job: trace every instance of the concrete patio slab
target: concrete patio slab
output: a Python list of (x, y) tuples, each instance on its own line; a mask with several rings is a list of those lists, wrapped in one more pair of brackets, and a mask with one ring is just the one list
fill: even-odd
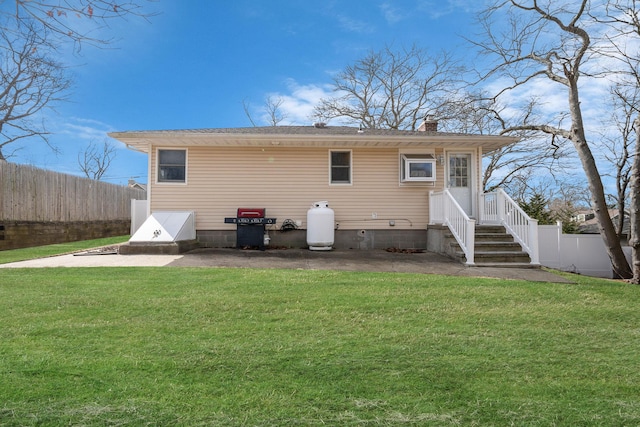
[(572, 283), (568, 279), (552, 272), (537, 268), (514, 268), (466, 266), (441, 255), (429, 252), (415, 253), (393, 253), (382, 250), (352, 250), (312, 251), (305, 249), (271, 249), (263, 251), (230, 249), (209, 249), (203, 248), (179, 255), (122, 255), (114, 253), (79, 253), (5, 264), (0, 264), (0, 268), (44, 268), (67, 267), (215, 267), (242, 268), (271, 268), (385, 272), (453, 275), (469, 277), (483, 277), (557, 283)]

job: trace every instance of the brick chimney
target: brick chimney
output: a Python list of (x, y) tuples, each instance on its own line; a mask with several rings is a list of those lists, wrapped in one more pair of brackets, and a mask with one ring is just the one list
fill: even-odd
[(426, 115), (423, 122), (422, 122), (418, 128), (418, 131), (425, 132), (437, 132), (438, 124), (438, 120), (435, 119), (434, 116), (430, 115)]

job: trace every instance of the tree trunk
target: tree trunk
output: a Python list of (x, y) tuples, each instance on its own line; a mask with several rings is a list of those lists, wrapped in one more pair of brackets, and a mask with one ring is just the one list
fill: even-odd
[(572, 126), (570, 138), (578, 154), (587, 178), (588, 184), (591, 194), (592, 207), (599, 226), (599, 231), (611, 262), (614, 275), (620, 278), (629, 279), (633, 277), (633, 273), (625, 256), (618, 236), (608, 211), (602, 180), (592, 153), (586, 140), (579, 99), (577, 84), (577, 78), (570, 79), (568, 87), (569, 91), (569, 106), (571, 113), (573, 126)]
[(635, 149), (635, 153), (632, 166), (631, 177), (631, 191), (630, 222), (630, 229), (629, 244), (632, 249), (632, 261), (633, 277), (630, 281), (635, 284), (640, 284), (640, 114), (635, 121), (636, 140)]
[(582, 142), (574, 142), (586, 173), (591, 196), (592, 207), (599, 226), (599, 232), (603, 239), (608, 254), (611, 261), (613, 272), (618, 277), (627, 279), (631, 278), (633, 274), (622, 249), (621, 243), (609, 214), (607, 206), (602, 183), (600, 179), (596, 165), (590, 150), (586, 143)]

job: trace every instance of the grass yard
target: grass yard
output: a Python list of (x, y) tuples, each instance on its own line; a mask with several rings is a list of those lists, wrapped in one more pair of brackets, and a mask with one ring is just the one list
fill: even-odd
[(617, 282), (579, 277), (579, 284), (565, 285), (425, 275), (283, 270), (147, 268), (13, 269), (0, 271), (0, 426), (138, 425), (214, 426), (383, 426), (516, 425), (615, 426), (640, 425), (640, 288)]
[(102, 246), (106, 246), (123, 243), (129, 240), (129, 236), (114, 237), (99, 239), (84, 241), (79, 241), (56, 244), (34, 247), (4, 251), (0, 251), (0, 264), (22, 261), (31, 259), (40, 258), (75, 252)]

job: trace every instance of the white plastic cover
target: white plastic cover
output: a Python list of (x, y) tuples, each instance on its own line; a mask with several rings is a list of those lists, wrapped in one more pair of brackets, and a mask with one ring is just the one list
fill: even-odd
[(150, 242), (154, 243), (159, 242), (163, 243), (170, 242), (188, 240), (193, 240), (196, 238), (195, 225), (195, 212), (191, 211), (158, 211), (151, 214), (134, 234), (129, 241), (139, 243), (146, 242)]

